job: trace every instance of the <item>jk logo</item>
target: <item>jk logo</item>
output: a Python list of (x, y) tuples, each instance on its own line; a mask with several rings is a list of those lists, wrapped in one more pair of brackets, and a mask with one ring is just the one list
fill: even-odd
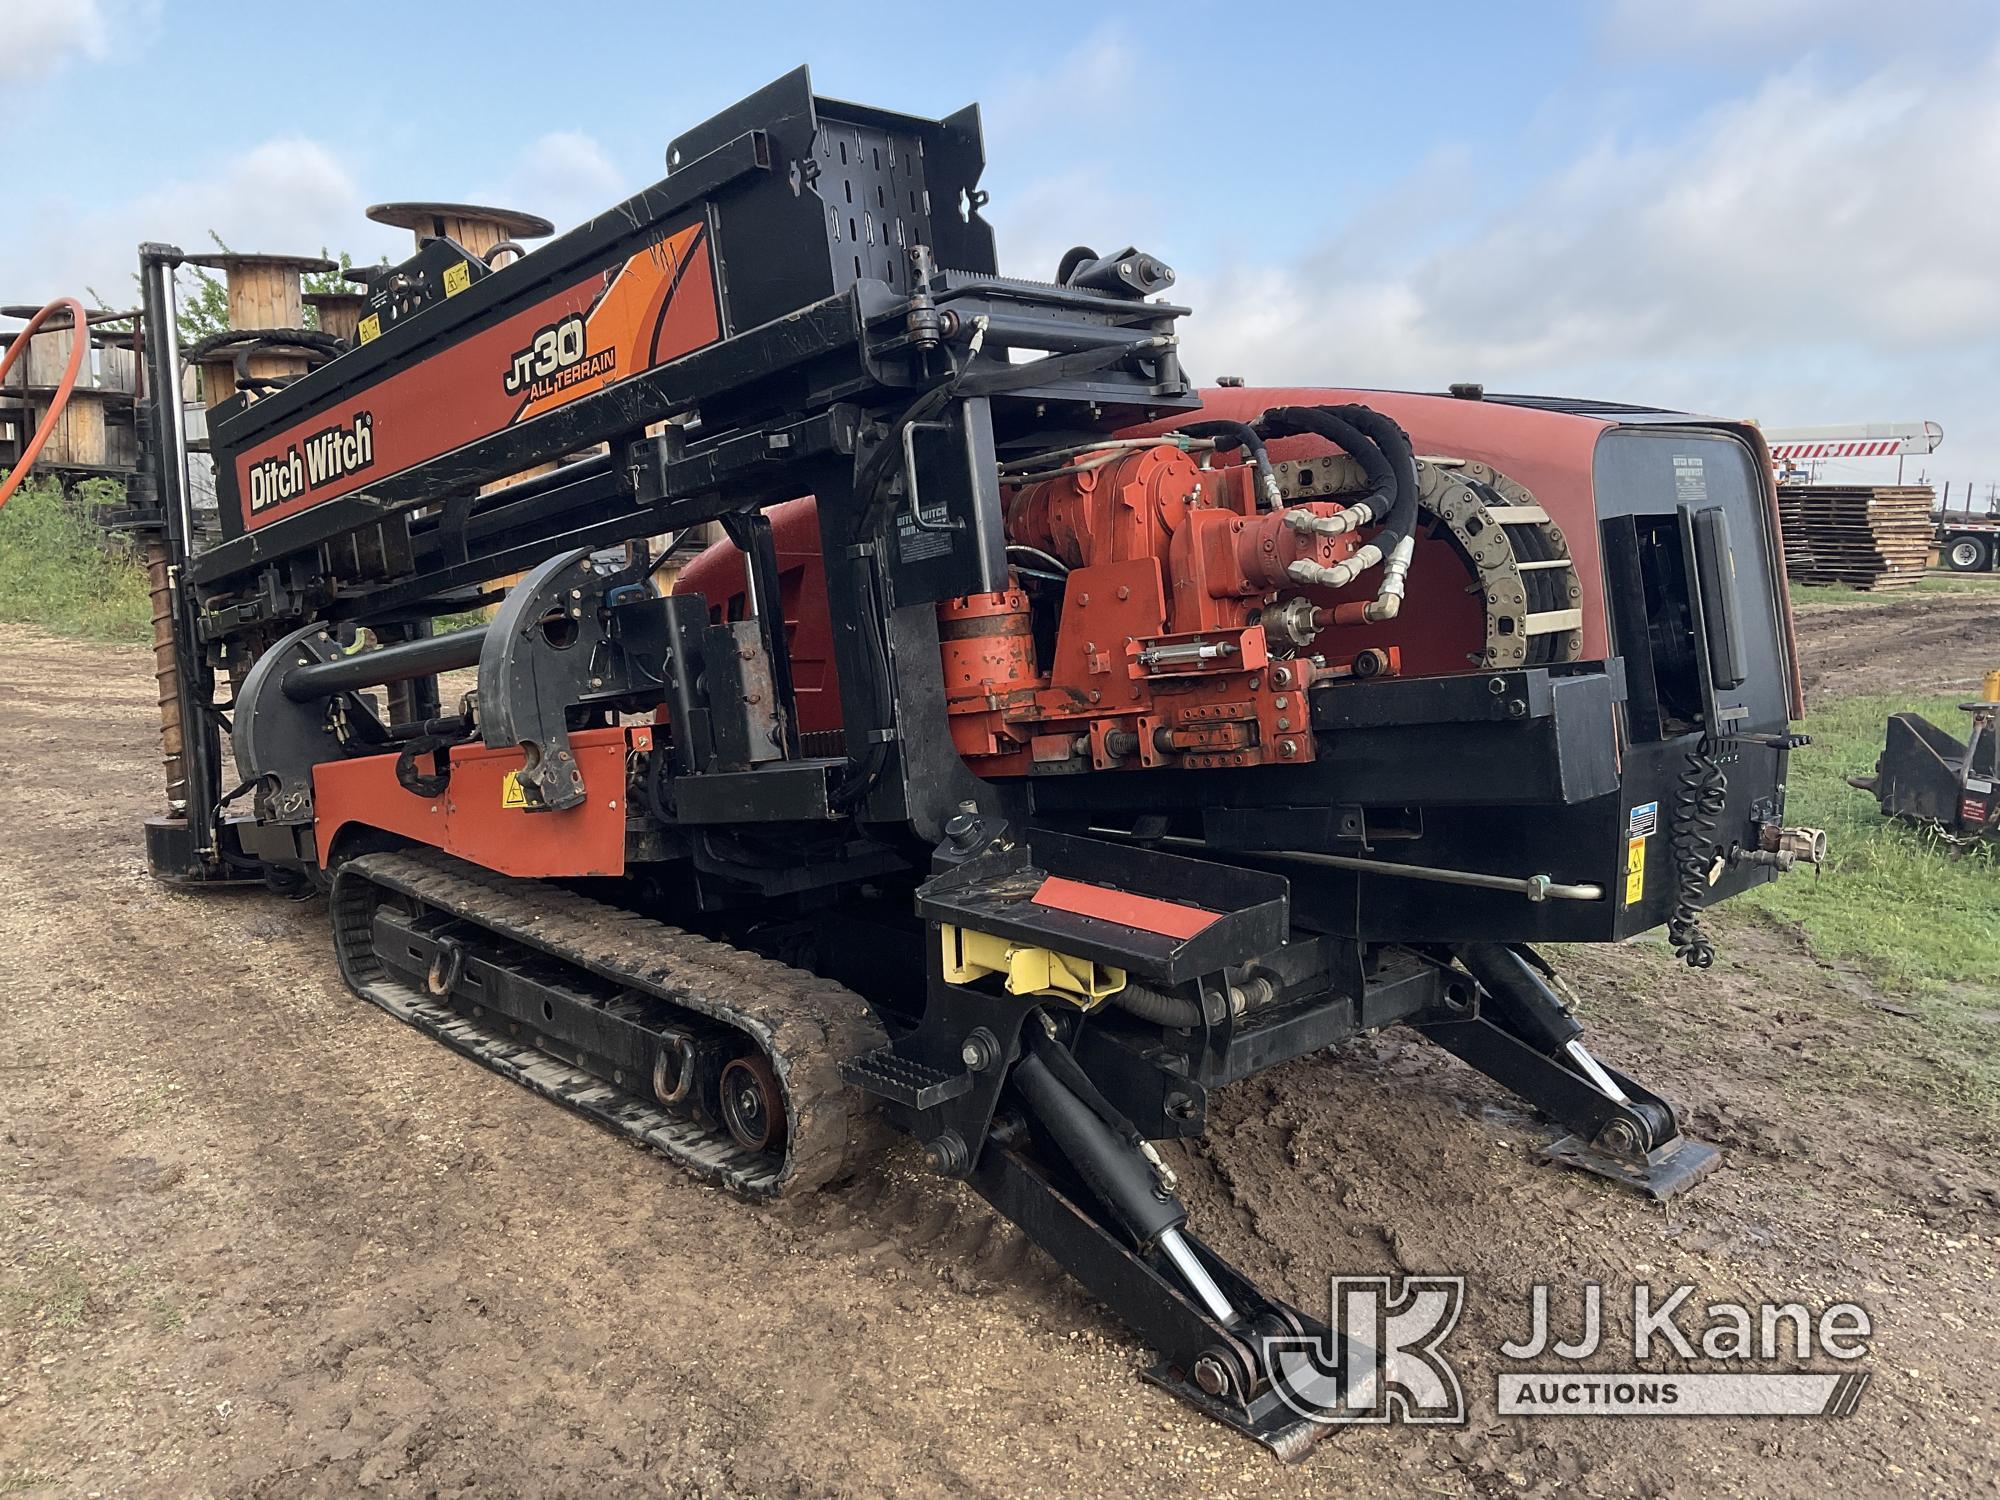
[(1463, 1277), (1410, 1276), (1396, 1288), (1388, 1277), (1332, 1277), (1326, 1335), (1276, 1335), (1263, 1340), (1267, 1369), (1273, 1372), (1275, 1390), (1288, 1407), (1307, 1420), (1324, 1425), (1400, 1422), (1461, 1425), (1466, 1419), (1465, 1398), (1456, 1370), (1438, 1350), (1461, 1316), (1464, 1296)]

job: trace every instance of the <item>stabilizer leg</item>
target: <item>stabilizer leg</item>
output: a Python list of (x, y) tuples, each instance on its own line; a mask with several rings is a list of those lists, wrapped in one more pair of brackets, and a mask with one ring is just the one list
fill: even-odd
[(1516, 1093), (1572, 1132), (1547, 1148), (1549, 1158), (1614, 1179), (1663, 1201), (1691, 1187), (1721, 1164), (1718, 1148), (1683, 1135), (1669, 1104), (1627, 1076), (1599, 1062), (1583, 1047), (1581, 1025), (1546, 980), (1550, 972), (1534, 955), (1498, 944), (1467, 944), (1457, 954), (1481, 986), (1481, 1003), (1469, 1013), (1421, 1022), (1418, 1028), (1440, 1045)]
[[(1205, 1413), (1264, 1445), (1286, 1462), (1297, 1462), (1335, 1429), (1324, 1421), (1312, 1421), (1282, 1395), (1273, 1380), (1271, 1338), (1293, 1348), (1299, 1341), (1328, 1342), (1326, 1328), (1260, 1289), (1183, 1227), (1185, 1212), (1171, 1194), (1154, 1196), (1173, 1223), (1148, 1246), (1137, 1245), (1081, 1182), (1059, 1180), (1060, 1167), (1037, 1160), (1027, 1144), (1027, 1128), (1003, 1118), (967, 1181), (1162, 1356), (1146, 1377)], [(1148, 1169), (1136, 1152), (1129, 1152), (1128, 1168), (1138, 1173)], [(1106, 1143), (1124, 1151), (1106, 1132)]]

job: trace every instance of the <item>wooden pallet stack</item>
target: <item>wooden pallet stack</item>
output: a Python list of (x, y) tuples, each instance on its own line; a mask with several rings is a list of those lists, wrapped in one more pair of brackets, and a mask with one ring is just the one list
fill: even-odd
[(1872, 591), (1906, 586), (1924, 575), (1933, 538), (1932, 491), (1928, 486), (1863, 486), (1799, 485), (1778, 487), (1779, 507), (1788, 576), (1795, 581), (1812, 584), (1839, 584)]

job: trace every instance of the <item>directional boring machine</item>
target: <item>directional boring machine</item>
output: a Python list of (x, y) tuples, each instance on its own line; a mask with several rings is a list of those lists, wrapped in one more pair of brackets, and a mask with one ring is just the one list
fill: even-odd
[[(1611, 942), (1662, 926), (1691, 964), (1711, 961), (1702, 909), (1814, 857), (1819, 841), (1782, 821), (1797, 688), (1767, 453), (1754, 427), (1587, 401), (1191, 385), (1180, 363), (1169, 266), (1139, 249), (1072, 251), (1046, 280), (1002, 276), (986, 221), (977, 109), (933, 121), (816, 97), (802, 68), (670, 142), (662, 181), (498, 270), (443, 236), (371, 276), (359, 340), (309, 375), (239, 391), (211, 415), (221, 535), (205, 535), (190, 504), (169, 245), (142, 246), (148, 443), (127, 516), (153, 559), (169, 808), (145, 829), (155, 873), (188, 886), (253, 879), (326, 895), (340, 967), (356, 993), (481, 1063), (749, 1198), (811, 1191), (865, 1170), (897, 1130), (1013, 1222), (1157, 1349), (1163, 1385), (1290, 1458), (1327, 1429), (1287, 1399), (1269, 1350), (1319, 1326), (1254, 1285), (1195, 1234), (1156, 1143), (1199, 1136), (1213, 1091), (1361, 1033), (1407, 1025), (1501, 1083), (1562, 1128), (1556, 1156), (1664, 1197), (1716, 1164), (1661, 1098), (1590, 1050), (1539, 942)], [(714, 521), (726, 537), (678, 573), (672, 538)]]

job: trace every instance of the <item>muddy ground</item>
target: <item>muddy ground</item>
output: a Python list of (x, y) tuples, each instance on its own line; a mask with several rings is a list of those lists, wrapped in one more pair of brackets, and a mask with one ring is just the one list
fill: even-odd
[[(1913, 1017), (1781, 930), (1736, 918), (1708, 977), (1688, 975), (1654, 942), (1574, 957), (1598, 1050), (1683, 1104), (1694, 1129), (1727, 1148), (1725, 1170), (1665, 1209), (1537, 1160), (1549, 1131), (1464, 1067), (1412, 1039), (1380, 1038), (1275, 1071), (1220, 1098), (1208, 1142), (1179, 1156), (1199, 1231), (1269, 1286), (1322, 1313), (1330, 1273), (1452, 1272), (1471, 1278), (1465, 1316), (1448, 1343), (1472, 1400), (1466, 1429), (1349, 1429), (1292, 1470), (1141, 1382), (1145, 1351), (969, 1198), (918, 1177), (907, 1150), (847, 1190), (777, 1207), (744, 1206), (462, 1060), (345, 993), (327, 950), (323, 907), (254, 892), (182, 896), (147, 879), (137, 832), (158, 793), (146, 654), (0, 629), (0, 1203), (0, 1495), (1160, 1495), (1641, 1496), (1992, 1493), (2000, 1463), (1994, 1370), (2000, 1362), (2000, 1184), (1992, 1126), (1904, 1070), (1893, 1088), (1870, 1061), (1905, 1045)], [(1877, 1320), (1861, 1407), (1846, 1420), (1500, 1419), (1494, 1409), (1497, 1345), (1525, 1329), (1520, 1289), (1537, 1281), (1696, 1287), (1696, 1299), (1859, 1300)], [(1921, 600), (1804, 613), (1807, 660), (1820, 688), (1967, 686), (1986, 660), (1948, 652)], [(1997, 600), (1979, 606), (1987, 645), (2000, 638)]]
[(1903, 694), (1913, 696), (1977, 687), (1982, 673), (2000, 662), (2000, 578), (1975, 577), (1962, 583), (1966, 592), (1941, 595), (1918, 593), (1853, 596), (1856, 602), (1820, 603), (1796, 606), (1796, 625), (1801, 645), (1801, 674), (1810, 707), (1829, 697)]

